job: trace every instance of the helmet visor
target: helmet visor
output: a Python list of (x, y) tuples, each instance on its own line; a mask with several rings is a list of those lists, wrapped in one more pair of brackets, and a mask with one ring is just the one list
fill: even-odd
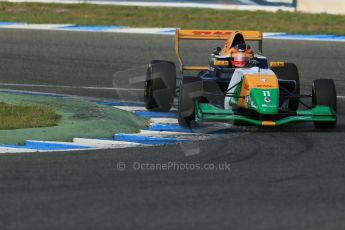
[(251, 55), (244, 53), (235, 53), (237, 54), (233, 54), (233, 61), (238, 62), (249, 62), (252, 57), (251, 56)]

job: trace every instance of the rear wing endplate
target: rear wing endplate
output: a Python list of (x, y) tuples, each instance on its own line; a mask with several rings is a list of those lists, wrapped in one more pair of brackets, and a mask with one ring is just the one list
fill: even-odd
[(246, 41), (259, 41), (259, 52), (262, 53), (262, 43), (263, 37), (262, 32), (258, 31), (246, 31), (224, 30), (183, 30), (177, 29), (175, 39), (175, 46), (176, 54), (181, 66), (181, 70), (191, 70), (200, 71), (209, 69), (207, 66), (202, 66), (184, 67), (182, 58), (180, 54), (180, 40), (227, 40), (234, 36), (233, 35), (237, 33), (241, 33)]

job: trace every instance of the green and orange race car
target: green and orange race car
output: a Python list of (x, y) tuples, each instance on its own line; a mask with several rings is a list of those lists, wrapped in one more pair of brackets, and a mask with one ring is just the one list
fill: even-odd
[[(166, 112), (170, 110), (174, 101), (174, 97), (178, 95), (178, 116), (179, 124), (184, 127), (190, 127), (204, 121), (211, 121), (232, 122), (239, 125), (246, 123), (259, 126), (278, 126), (293, 122), (313, 122), (317, 128), (336, 128), (337, 116), (336, 118), (337, 102), (336, 89), (332, 79), (322, 79), (314, 80), (311, 94), (301, 94), (298, 69), (294, 63), (273, 62), (268, 63), (267, 58), (262, 55), (262, 33), (258, 31), (177, 30), (175, 47), (180, 66), (179, 78), (176, 74), (176, 68), (174, 62), (158, 60), (151, 61), (147, 71), (144, 100), (146, 108), (151, 111)], [(180, 40), (226, 40), (224, 48), (216, 47), (211, 55), (208, 66), (185, 66), (180, 55)], [(258, 52), (254, 54), (253, 47), (247, 42), (258, 42)], [(312, 98), (310, 105), (304, 102), (302, 98)]]

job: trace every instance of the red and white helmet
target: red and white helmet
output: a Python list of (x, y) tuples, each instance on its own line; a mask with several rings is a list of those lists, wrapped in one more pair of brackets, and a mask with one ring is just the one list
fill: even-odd
[(233, 67), (236, 67), (241, 68), (247, 66), (251, 59), (254, 57), (253, 50), (250, 45), (244, 44), (240, 44), (233, 47), (231, 55), (231, 63)]

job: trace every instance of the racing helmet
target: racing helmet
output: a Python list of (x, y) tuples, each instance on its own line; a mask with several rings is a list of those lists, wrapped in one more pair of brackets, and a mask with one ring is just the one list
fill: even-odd
[(250, 45), (244, 44), (239, 44), (235, 46), (234, 46), (231, 53), (231, 63), (233, 67), (237, 67), (241, 68), (247, 66), (252, 58), (254, 57), (253, 50)]

